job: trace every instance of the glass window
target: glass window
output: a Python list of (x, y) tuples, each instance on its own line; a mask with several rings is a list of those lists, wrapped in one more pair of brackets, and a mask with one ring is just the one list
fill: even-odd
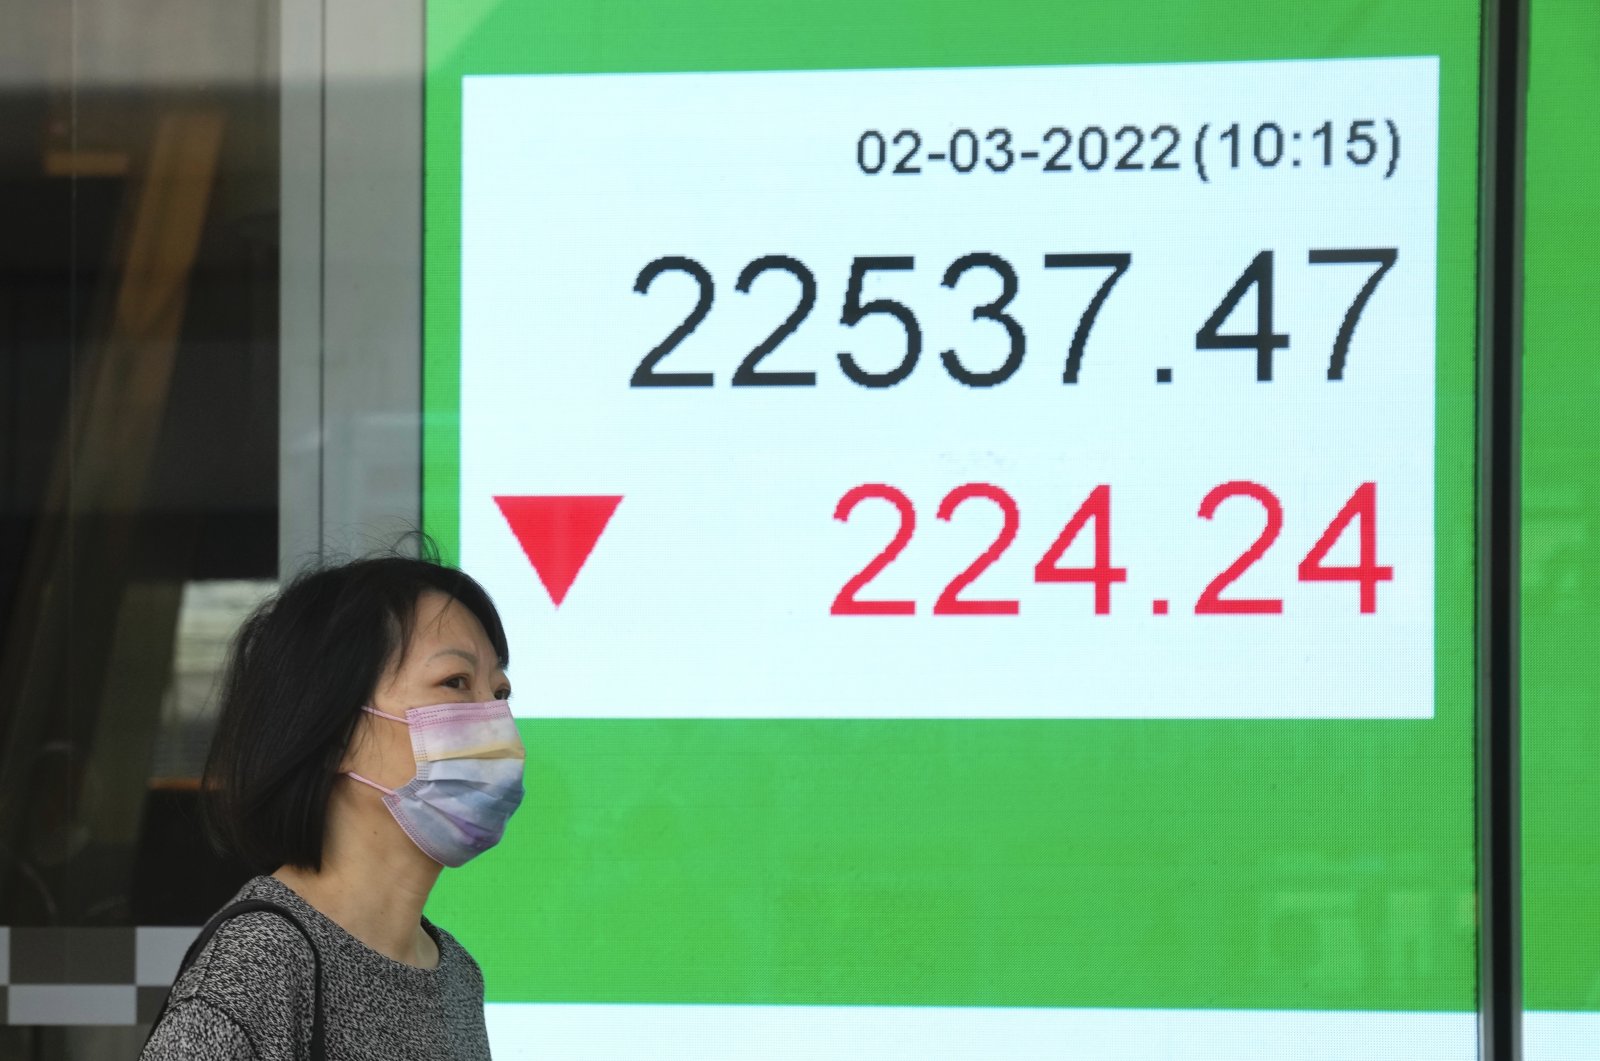
[(0, 1056), (37, 1058), (132, 1056), (141, 1034), (135, 1023), (165, 988), (146, 969), (162, 926), (196, 926), (239, 885), (239, 871), (212, 856), (196, 826), (197, 781), (222, 645), (246, 608), (274, 585), (278, 572), (279, 158), (276, 6), (82, 2), (6, 5), (0, 19), (0, 172), (5, 236), (0, 241), (0, 721), (0, 999)]

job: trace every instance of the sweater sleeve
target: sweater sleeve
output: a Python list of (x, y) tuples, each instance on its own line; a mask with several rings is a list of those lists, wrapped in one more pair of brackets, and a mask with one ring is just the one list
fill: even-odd
[(183, 1061), (194, 1058), (204, 1058), (210, 1061), (258, 1061), (257, 1054), (245, 1033), (233, 1019), (220, 1009), (199, 998), (189, 998), (172, 1005), (156, 1028), (140, 1057), (140, 1061)]

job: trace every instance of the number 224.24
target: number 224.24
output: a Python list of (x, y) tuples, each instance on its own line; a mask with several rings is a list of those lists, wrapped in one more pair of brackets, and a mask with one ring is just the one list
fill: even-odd
[[(1394, 580), (1393, 568), (1376, 562), (1376, 484), (1367, 481), (1359, 485), (1297, 566), (1299, 582), (1353, 582), (1359, 587), (1359, 612), (1375, 613), (1377, 583)], [(1111, 518), (1111, 486), (1102, 483), (1092, 490), (1033, 568), (1035, 583), (1083, 583), (1093, 586), (1095, 615), (1110, 615), (1112, 585), (1127, 581), (1128, 570), (1112, 563)], [(1224, 501), (1237, 497), (1252, 499), (1264, 509), (1267, 519), (1260, 535), (1237, 559), (1209, 582), (1193, 606), (1195, 615), (1282, 614), (1283, 599), (1224, 596), (1223, 592), (1266, 554), (1282, 531), (1283, 505), (1269, 489), (1254, 482), (1235, 480), (1216, 486), (1203, 497), (1197, 515), (1210, 521)], [(1015, 599), (970, 599), (960, 594), (1005, 553), (1017, 536), (1021, 516), (1015, 498), (995, 485), (975, 482), (956, 487), (942, 499), (936, 517), (948, 523), (963, 503), (984, 498), (999, 508), (1004, 521), (999, 535), (984, 552), (947, 584), (933, 605), (934, 615), (1018, 615), (1021, 603)], [(841, 588), (830, 609), (833, 615), (914, 615), (917, 604), (911, 600), (862, 600), (857, 595), (898, 557), (915, 535), (916, 515), (912, 501), (897, 487), (871, 482), (852, 488), (838, 501), (833, 518), (847, 522), (857, 505), (871, 498), (892, 503), (900, 517), (899, 529), (887, 546)], [(1093, 564), (1077, 567), (1060, 565), (1066, 550), (1089, 525), (1093, 525)], [(1354, 524), (1359, 538), (1358, 563), (1334, 566), (1325, 562), (1334, 545)], [(1154, 601), (1156, 614), (1166, 614), (1166, 600)]]

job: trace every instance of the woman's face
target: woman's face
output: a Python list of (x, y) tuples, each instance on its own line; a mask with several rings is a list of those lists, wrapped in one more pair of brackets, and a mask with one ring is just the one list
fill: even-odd
[[(370, 703), (376, 710), (403, 718), (409, 709), (449, 702), (481, 702), (508, 698), (512, 689), (482, 626), (467, 608), (443, 594), (431, 590), (418, 599), (412, 640), (379, 682)], [(409, 728), (363, 714), (342, 769), (352, 770), (388, 788), (399, 788), (414, 777), (415, 766)]]

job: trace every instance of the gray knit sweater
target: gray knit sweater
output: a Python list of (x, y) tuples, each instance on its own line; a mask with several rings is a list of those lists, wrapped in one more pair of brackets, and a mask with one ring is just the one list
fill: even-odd
[[(435, 969), (422, 969), (387, 958), (364, 945), (272, 876), (258, 876), (241, 888), (235, 899), (267, 899), (289, 908), (310, 932), (321, 960), (325, 1043), (328, 1061), (453, 1061), (477, 1061), (491, 1057), (485, 1029), (483, 976), (476, 962), (452, 936), (423, 917), (422, 926), (437, 943), (440, 962)], [(310, 1057), (313, 958), (303, 936), (274, 912), (249, 912), (225, 921), (173, 988), (168, 1012), (141, 1056), (141, 1061), (176, 1061), (198, 1058), (249, 1061), (304, 1061)]]

